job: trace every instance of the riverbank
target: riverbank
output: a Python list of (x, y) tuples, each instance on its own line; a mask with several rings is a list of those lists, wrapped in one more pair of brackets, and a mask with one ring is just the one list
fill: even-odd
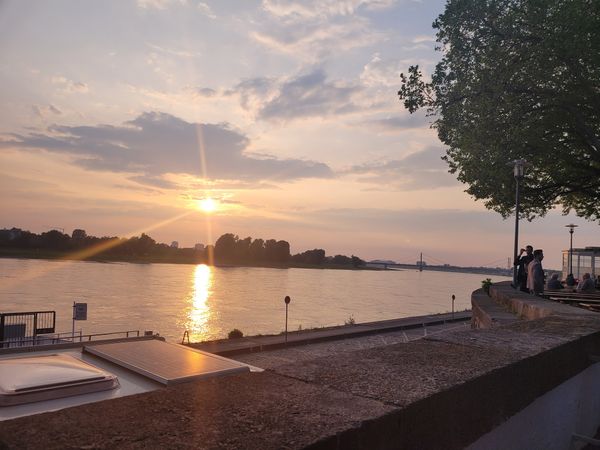
[[(59, 252), (51, 250), (0, 248), (0, 258), (27, 259), (57, 260), (78, 261), (89, 261), (103, 263), (120, 262), (136, 264), (185, 264), (190, 265), (209, 264), (204, 258), (193, 256), (181, 256), (161, 255), (126, 257), (117, 257), (105, 258), (91, 256), (82, 258), (78, 252)], [(334, 264), (324, 264), (320, 265), (301, 263), (294, 263), (278, 264), (274, 263), (264, 264), (256, 264), (250, 263), (238, 264), (216, 263), (211, 265), (218, 267), (249, 267), (281, 269), (295, 268), (308, 269), (358, 270), (384, 270), (381, 268), (361, 266), (357, 267), (348, 265)]]
[(271, 350), (295, 346), (306, 345), (329, 341), (393, 332), (418, 329), (423, 330), (423, 334), (427, 336), (427, 327), (436, 327), (470, 321), (471, 317), (471, 310), (452, 313), (445, 313), (352, 324), (340, 326), (319, 328), (307, 330), (299, 330), (275, 335), (261, 335), (230, 339), (222, 339), (186, 344), (194, 348), (216, 354), (226, 356)]

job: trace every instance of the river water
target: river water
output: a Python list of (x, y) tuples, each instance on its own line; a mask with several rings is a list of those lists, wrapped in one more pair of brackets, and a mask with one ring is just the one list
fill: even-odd
[[(451, 294), (456, 294), (455, 311), (470, 308), (470, 293), (479, 287), (486, 275), (428, 271), (371, 271), (210, 267), (205, 265), (110, 263), (16, 259), (0, 259), (0, 312), (55, 310), (57, 314), (57, 331), (71, 331), (72, 302), (87, 302), (89, 320), (76, 322), (76, 328), (85, 334), (129, 330), (153, 330), (173, 342), (180, 341), (185, 330), (189, 331), (191, 341), (226, 337), (230, 330), (237, 327), (246, 335), (279, 333), (285, 328), (285, 295), (292, 297), (289, 307), (289, 329), (341, 325), (352, 317), (357, 323), (451, 311)], [(507, 280), (504, 276), (491, 276), (493, 281)]]

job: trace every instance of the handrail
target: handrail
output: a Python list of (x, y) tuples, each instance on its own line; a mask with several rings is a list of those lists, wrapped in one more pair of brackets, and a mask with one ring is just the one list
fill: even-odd
[(181, 343), (182, 345), (186, 342), (185, 341), (187, 337), (187, 343), (190, 344), (189, 334), (188, 330), (185, 330), (182, 339)]
[(140, 336), (140, 330), (125, 330), (113, 332), (85, 334), (67, 332), (57, 333), (50, 335), (40, 335), (33, 337), (21, 338), (17, 338), (9, 340), (0, 341), (0, 348), (7, 347), (21, 347), (44, 346), (71, 342), (71, 343), (87, 341), (91, 341), (95, 338), (108, 336), (123, 335), (127, 338), (134, 334), (136, 338)]

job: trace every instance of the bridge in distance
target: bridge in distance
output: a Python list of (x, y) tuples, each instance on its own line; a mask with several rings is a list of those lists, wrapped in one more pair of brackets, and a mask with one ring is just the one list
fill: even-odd
[(446, 264), (440, 265), (418, 264), (408, 264), (387, 262), (371, 261), (366, 264), (367, 267), (388, 270), (411, 270), (436, 271), (482, 274), (487, 275), (507, 276), (508, 277), (512, 276), (512, 268), (508, 269), (507, 268), (477, 267), (466, 267), (454, 266)]

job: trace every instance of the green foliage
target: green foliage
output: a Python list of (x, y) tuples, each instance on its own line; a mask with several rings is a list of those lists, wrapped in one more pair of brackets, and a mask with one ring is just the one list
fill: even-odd
[(344, 325), (355, 325), (355, 319), (352, 314), (351, 314), (347, 320), (345, 320)]
[(236, 328), (236, 329), (231, 330), (228, 334), (228, 339), (235, 339), (242, 338), (243, 336), (243, 332)]
[(489, 296), (490, 290), (491, 285), (492, 287), (492, 281), (490, 278), (486, 278), (486, 279), (482, 281), (482, 288)]
[(433, 24), (443, 57), (436, 67), (430, 82), (426, 82), (418, 66), (409, 67), (408, 75), (402, 74), (399, 96), (410, 113), (424, 107), (436, 119), (433, 124), (441, 141), (448, 146), (445, 159), (458, 180), (468, 185), (467, 192), (504, 216), (510, 215), (514, 206), (515, 180), (508, 162), (522, 157), (531, 163), (522, 185), (522, 209), (529, 219), (544, 214), (555, 205), (562, 205), (563, 211), (574, 210), (579, 216), (600, 221), (600, 1), (594, 0), (449, 0), (444, 11)]

